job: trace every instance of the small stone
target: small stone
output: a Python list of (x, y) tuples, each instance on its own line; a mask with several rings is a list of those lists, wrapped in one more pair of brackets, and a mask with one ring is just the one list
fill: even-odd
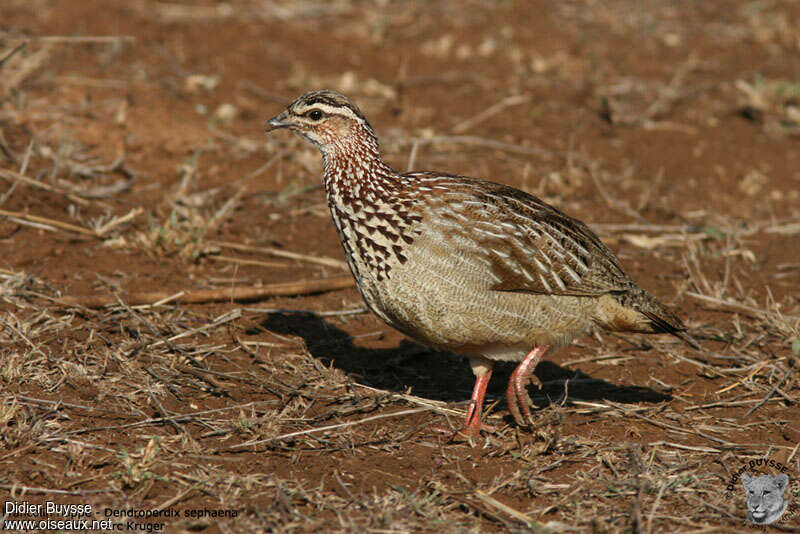
[(238, 115), (238, 110), (233, 104), (229, 103), (222, 103), (216, 110), (214, 114), (215, 118), (225, 123), (229, 123), (235, 119)]

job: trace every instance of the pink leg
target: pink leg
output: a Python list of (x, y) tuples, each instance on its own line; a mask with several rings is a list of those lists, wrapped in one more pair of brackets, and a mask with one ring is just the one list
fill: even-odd
[(527, 426), (533, 423), (529, 406), (533, 404), (526, 390), (526, 386), (529, 381), (534, 382), (541, 390), (541, 383), (533, 373), (537, 365), (547, 351), (551, 347), (548, 345), (535, 346), (513, 372), (510, 378), (506, 392), (507, 402), (509, 409), (517, 423), (522, 426)]
[(490, 368), (485, 374), (476, 377), (476, 379), (472, 394), (470, 407), (469, 407), (464, 428), (461, 432), (470, 437), (479, 437), (481, 429), (486, 428), (481, 422), (482, 409), (487, 387), (491, 377), (492, 371)]
[(491, 377), (492, 371), (491, 366), (484, 363), (476, 372), (476, 378), (464, 426), (455, 432), (450, 429), (446, 429), (437, 427), (431, 429), (440, 433), (449, 434), (451, 440), (457, 436), (466, 437), (471, 440), (473, 438), (479, 438), (481, 431), (493, 432), (495, 428), (481, 423), (482, 410), (487, 387)]

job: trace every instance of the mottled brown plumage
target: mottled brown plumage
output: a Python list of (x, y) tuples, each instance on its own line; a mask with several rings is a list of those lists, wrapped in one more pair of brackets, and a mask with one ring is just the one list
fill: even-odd
[(679, 319), (626, 275), (615, 256), (586, 225), (523, 191), (492, 182), (432, 172), (397, 173), (381, 160), (375, 133), (360, 110), (342, 94), (327, 90), (307, 93), (295, 100), (286, 111), (268, 121), (266, 129), (289, 128), (320, 148), (324, 159), (324, 181), (330, 210), (358, 288), (370, 309), (393, 327), (430, 346), (467, 355), (477, 378), (465, 430), (471, 436), (480, 432), (482, 404), (494, 360), (521, 361), (510, 380), (507, 392), (508, 406), (517, 422), (524, 425), (531, 420), (526, 385), (543, 354), (595, 329), (651, 333), (671, 333), (696, 346)]

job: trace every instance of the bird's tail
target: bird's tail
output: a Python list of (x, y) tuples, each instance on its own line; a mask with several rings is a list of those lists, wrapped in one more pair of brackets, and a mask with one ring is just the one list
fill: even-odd
[(678, 316), (666, 306), (662, 304), (654, 297), (641, 288), (637, 287), (618, 297), (620, 304), (630, 310), (634, 310), (639, 313), (640, 320), (635, 321), (637, 331), (653, 333), (667, 333), (678, 337), (692, 347), (698, 350), (703, 349), (700, 345), (692, 336), (687, 333), (687, 328)]
[(688, 334), (686, 327), (675, 314), (661, 306), (662, 308), (662, 313), (658, 314), (651, 311), (641, 311), (650, 321), (654, 331), (671, 334), (681, 339), (693, 348), (697, 350), (702, 350), (701, 346), (692, 336)]

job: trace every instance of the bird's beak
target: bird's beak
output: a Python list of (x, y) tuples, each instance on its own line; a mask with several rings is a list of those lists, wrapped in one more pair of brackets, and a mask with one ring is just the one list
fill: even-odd
[(285, 121), (288, 117), (288, 111), (285, 111), (272, 118), (265, 122), (264, 127), (264, 132), (270, 132), (276, 129), (289, 127), (292, 124)]

